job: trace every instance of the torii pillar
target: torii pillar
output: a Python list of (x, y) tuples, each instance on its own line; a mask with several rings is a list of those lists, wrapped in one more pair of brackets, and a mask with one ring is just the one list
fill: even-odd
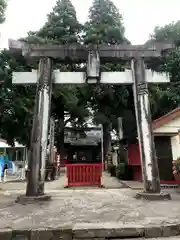
[(144, 62), (143, 58), (138, 58), (131, 61), (132, 76), (134, 80), (133, 88), (134, 96), (134, 101), (137, 127), (140, 152), (141, 166), (142, 170), (142, 174), (144, 186), (144, 192), (136, 195), (137, 198), (147, 198), (151, 197), (158, 200), (160, 196), (162, 196), (169, 199), (171, 197), (167, 194), (160, 194), (161, 189), (160, 184), (159, 172), (156, 155), (156, 151), (155, 149), (151, 123), (151, 116), (149, 99), (148, 92), (148, 85), (146, 80), (147, 78)]
[(52, 60), (46, 57), (40, 59), (39, 63), (39, 67), (38, 71), (34, 71), (30, 77), (35, 77), (37, 86), (36, 92), (33, 123), (31, 135), (31, 143), (29, 155), (28, 160), (28, 168), (27, 181), (26, 196), (19, 196), (17, 199), (18, 202), (28, 202), (34, 200), (44, 200), (46, 201), (51, 199), (51, 195), (44, 194), (44, 190), (45, 172), (46, 165), (47, 145), (49, 129), (50, 114), (50, 110), (52, 90)]

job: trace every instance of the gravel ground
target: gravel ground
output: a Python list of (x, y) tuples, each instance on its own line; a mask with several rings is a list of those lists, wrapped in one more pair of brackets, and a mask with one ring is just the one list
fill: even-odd
[(77, 223), (96, 223), (111, 222), (132, 224), (151, 225), (172, 223), (176, 223), (180, 221), (180, 195), (172, 191), (172, 201), (167, 201), (151, 202), (134, 199), (136, 191), (128, 189), (94, 189), (72, 190), (66, 189), (64, 190), (52, 190), (48, 192), (52, 194), (52, 201), (44, 203), (23, 205), (15, 204), (14, 201), (19, 192), (13, 191), (5, 195), (1, 193), (0, 200), (0, 228), (10, 227), (14, 229), (19, 228), (50, 227), (64, 225), (69, 225)]

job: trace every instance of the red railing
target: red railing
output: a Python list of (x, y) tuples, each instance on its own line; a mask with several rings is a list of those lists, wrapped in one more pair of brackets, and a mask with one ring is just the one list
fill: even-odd
[(67, 164), (66, 167), (66, 187), (75, 186), (102, 186), (102, 174), (103, 164)]

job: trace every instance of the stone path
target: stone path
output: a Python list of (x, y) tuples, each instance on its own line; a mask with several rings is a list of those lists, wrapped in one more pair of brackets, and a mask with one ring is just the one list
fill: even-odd
[(123, 184), (115, 177), (111, 177), (109, 173), (105, 172), (103, 172), (103, 184), (105, 188), (123, 188), (125, 187), (124, 184)]
[[(0, 194), (0, 239), (1, 237), (1, 232), (11, 229), (22, 230), (24, 235), (27, 231), (27, 229), (48, 229), (42, 231), (54, 231), (51, 229), (61, 229), (59, 228), (71, 229), (81, 236), (81, 234), (93, 234), (97, 233), (101, 236), (103, 234), (108, 236), (109, 233), (114, 236), (120, 236), (115, 233), (122, 234), (124, 232), (130, 237), (138, 233), (138, 236), (148, 236), (152, 237), (157, 236), (168, 236), (180, 234), (180, 194), (176, 193), (175, 189), (167, 191), (171, 192), (172, 200), (168, 201), (153, 202), (138, 200), (134, 198), (136, 191), (128, 188), (124, 189), (115, 189), (95, 188), (93, 189), (66, 189), (62, 190), (52, 189), (48, 191), (52, 196), (52, 201), (43, 203), (36, 203), (25, 205), (16, 204), (15, 200), (19, 193), (23, 194), (24, 190), (11, 190), (8, 194), (5, 192)], [(154, 238), (161, 240), (167, 240), (164, 238)], [(83, 239), (90, 239), (89, 235)], [(46, 238), (49, 240), (52, 238)], [(139, 240), (143, 240), (141, 237)]]
[[(65, 181), (65, 173), (63, 172), (61, 172), (61, 175), (58, 180), (53, 181), (45, 183), (45, 187), (46, 191), (57, 190), (59, 190), (64, 189)], [(106, 189), (107, 188), (123, 188), (124, 186), (119, 180), (114, 177), (111, 177), (108, 173), (104, 172), (103, 175), (103, 183)], [(14, 191), (21, 190), (25, 191), (26, 187), (26, 182), (8, 182), (4, 183), (0, 183), (0, 189), (4, 190), (5, 191)]]
[[(178, 239), (179, 240), (180, 238), (180, 236), (175, 236), (177, 237), (169, 237), (165, 238), (167, 237), (157, 238), (148, 238), (150, 240), (177, 240)], [(123, 240), (147, 240), (147, 238), (132, 238), (130, 239), (131, 238), (127, 238)], [(121, 239), (117, 239), (115, 240), (119, 240)]]
[[(135, 191), (128, 189), (97, 189), (71, 190), (68, 189), (64, 190), (50, 190), (54, 200), (50, 202), (42, 204), (32, 204), (24, 206), (15, 204), (14, 201), (18, 193), (14, 192), (9, 196), (0, 197), (0, 228), (7, 227), (20, 228), (25, 227), (56, 226), (63, 224), (86, 223), (95, 223), (114, 222), (130, 224), (151, 225), (177, 223), (180, 221), (180, 195), (172, 192), (173, 201), (153, 202), (143, 201), (134, 199)], [(2, 197), (4, 200), (1, 202)]]
[[(171, 237), (165, 238), (167, 237), (157, 238), (149, 238), (149, 240), (175, 240), (180, 239), (180, 236), (175, 236), (177, 237)], [(125, 240), (145, 240), (145, 239), (145, 238), (137, 238), (133, 239), (135, 238), (131, 239), (133, 238), (129, 239), (129, 238)], [(147, 239), (146, 237), (146, 240), (147, 240)], [(116, 240), (118, 240), (117, 238)]]
[[(21, 190), (25, 191), (26, 187), (26, 182), (7, 182), (5, 183), (0, 183), (0, 189), (4, 191), (14, 191)], [(45, 188), (47, 191), (52, 190), (64, 189), (65, 179), (65, 173), (62, 173), (58, 180), (46, 182), (45, 184)]]
[[(143, 190), (143, 182), (135, 181), (121, 181), (121, 182), (124, 186), (125, 188), (125, 186), (131, 188), (133, 190)], [(179, 186), (175, 184), (176, 185), (173, 185), (161, 184), (161, 188), (163, 189), (170, 188), (176, 188)]]
[(134, 190), (142, 190), (143, 188), (143, 183), (142, 182), (134, 181), (121, 181), (124, 185)]
[[(124, 185), (114, 177), (110, 177), (108, 173), (103, 173), (103, 182), (106, 188), (64, 189), (65, 177), (63, 173), (58, 180), (51, 182), (47, 182), (45, 186), (46, 191), (52, 195), (52, 201), (44, 203), (40, 203), (24, 205), (16, 204), (15, 200), (18, 195), (25, 193), (25, 183), (7, 183), (0, 186), (3, 190), (0, 193), (0, 233), (4, 229), (28, 229), (47, 228), (57, 228), (65, 226), (76, 226), (79, 224), (93, 224), (94, 227), (103, 226), (107, 225), (113, 228), (121, 226), (130, 226), (137, 229), (139, 227), (147, 228), (152, 227), (154, 228), (153, 233), (157, 231), (162, 231), (162, 226), (168, 226), (170, 230), (175, 232), (171, 235), (175, 235), (180, 232), (180, 193), (177, 193), (177, 189), (164, 189), (171, 193), (172, 201), (151, 202), (139, 200), (133, 198), (138, 190), (127, 188), (123, 188)], [(166, 237), (170, 232), (165, 233)], [(180, 237), (170, 239), (180, 239)], [(154, 238), (157, 240), (162, 238)], [(166, 240), (165, 237), (161, 240)], [(143, 240), (141, 237), (139, 240)]]

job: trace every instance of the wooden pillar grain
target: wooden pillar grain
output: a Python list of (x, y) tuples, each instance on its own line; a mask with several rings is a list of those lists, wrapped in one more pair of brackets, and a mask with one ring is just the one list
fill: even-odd
[(45, 169), (46, 170), (47, 149), (48, 138), (50, 122), (50, 112), (51, 106), (52, 86), (52, 60), (49, 58), (42, 58), (41, 61), (43, 66), (42, 71), (40, 75), (42, 84), (41, 92), (42, 96), (40, 104), (40, 114), (39, 114), (41, 126), (41, 145), (40, 164), (39, 185), (39, 190), (38, 188), (39, 195), (43, 195), (44, 193)]
[[(41, 138), (40, 131), (41, 128), (39, 118), (40, 107), (41, 91), (41, 79), (38, 75), (38, 78), (36, 90), (35, 103), (33, 120), (33, 124), (31, 134), (31, 139), (30, 148), (28, 156), (28, 170), (27, 179), (26, 196), (37, 196), (38, 194), (39, 173), (40, 166), (39, 165), (40, 163), (39, 158), (40, 160)], [(43, 71), (42, 70), (42, 65), (40, 61), (39, 66), (39, 72)]]
[(132, 70), (134, 83), (133, 85), (134, 97), (134, 101), (136, 114), (136, 118), (138, 134), (140, 153), (142, 171), (144, 186), (144, 191), (149, 192), (160, 193), (160, 186), (159, 173), (154, 142), (152, 131), (151, 120), (150, 104), (149, 103), (148, 88), (146, 80), (145, 71), (144, 60), (141, 58), (137, 58), (139, 59), (132, 60)]
[(54, 150), (54, 135), (55, 127), (55, 123), (53, 118), (51, 118), (50, 121), (50, 139), (49, 148), (50, 152), (49, 155), (51, 164), (54, 160), (54, 155), (55, 157)]
[(26, 194), (28, 196), (36, 196), (44, 194), (44, 185), (45, 171), (47, 148), (47, 144), (49, 124), (50, 108), (52, 88), (52, 62), (50, 58), (42, 58), (39, 63), (38, 76), (36, 95), (35, 102), (35, 108), (34, 113), (33, 126), (31, 136), (31, 144), (29, 157), (28, 162), (28, 174)]

